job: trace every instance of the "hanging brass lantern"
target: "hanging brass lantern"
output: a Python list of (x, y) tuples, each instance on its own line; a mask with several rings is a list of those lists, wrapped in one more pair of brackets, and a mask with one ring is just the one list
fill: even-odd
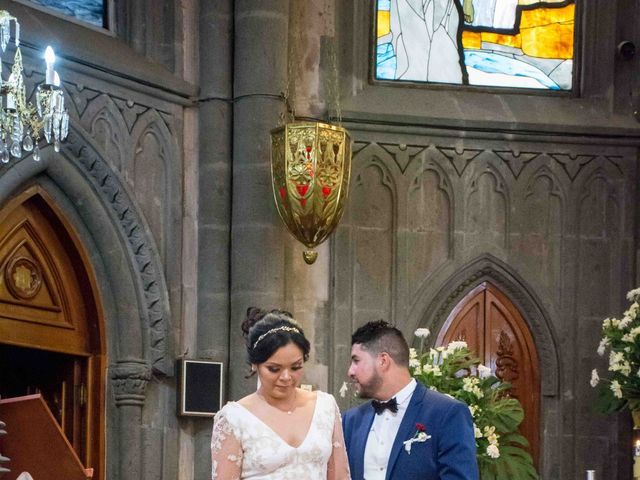
[(271, 168), (274, 199), (280, 216), (291, 234), (308, 248), (303, 254), (305, 262), (310, 265), (317, 259), (317, 253), (313, 249), (327, 238), (337, 226), (342, 215), (348, 192), (351, 166), (351, 142), (349, 134), (345, 128), (317, 122), (293, 122), (271, 131)]

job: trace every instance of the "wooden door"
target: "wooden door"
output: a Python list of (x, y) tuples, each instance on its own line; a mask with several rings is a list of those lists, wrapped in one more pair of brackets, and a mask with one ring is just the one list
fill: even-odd
[[(75, 233), (48, 195), (38, 187), (32, 187), (12, 200), (0, 210), (0, 394), (3, 398), (41, 393), (69, 441), (86, 467), (94, 469), (94, 479), (104, 479), (104, 395), (105, 369), (103, 324), (93, 275), (86, 255)], [(7, 433), (11, 436), (11, 426), (7, 424)]]
[(474, 289), (453, 309), (437, 338), (437, 345), (444, 345), (454, 340), (465, 340), (472, 351), (491, 369), (497, 377), (512, 384), (512, 396), (519, 399), (526, 415), (520, 427), (520, 431), (530, 442), (530, 451), (537, 466), (539, 457), (540, 399), (539, 359), (531, 334), (519, 311), (507, 297), (492, 284), (485, 282)]

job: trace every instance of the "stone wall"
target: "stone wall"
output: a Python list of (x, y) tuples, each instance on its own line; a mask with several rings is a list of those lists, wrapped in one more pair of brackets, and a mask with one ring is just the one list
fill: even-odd
[[(172, 365), (181, 356), (225, 361), (226, 398), (235, 400), (255, 388), (254, 380), (245, 380), (244, 351), (239, 326), (249, 305), (290, 309), (302, 323), (313, 344), (306, 382), (336, 392), (348, 367), (351, 330), (369, 319), (382, 317), (397, 323), (409, 337), (417, 326), (438, 330), (462, 296), (485, 279), (494, 282), (518, 307), (531, 330), (542, 361), (542, 472), (544, 478), (581, 478), (586, 468), (596, 468), (601, 478), (628, 478), (627, 417), (596, 417), (591, 410), (593, 392), (588, 385), (589, 371), (601, 361), (595, 355), (601, 318), (622, 311), (625, 291), (637, 281), (638, 175), (637, 59), (626, 62), (614, 55), (619, 37), (638, 38), (639, 6), (622, 0), (579, 2), (577, 92), (555, 96), (441, 87), (399, 87), (369, 81), (371, 2), (322, 0), (304, 14), (305, 0), (167, 1), (118, 3), (118, 34), (112, 37), (6, 0), (0, 2), (22, 21), (23, 49), (30, 93), (43, 76), (40, 51), (51, 42), (61, 57), (58, 65), (72, 114), (72, 133), (60, 156), (49, 150), (39, 165), (27, 159), (0, 168), (0, 201), (35, 181), (52, 193), (90, 251), (103, 298), (110, 369), (107, 414), (107, 479), (208, 479), (210, 420), (179, 419), (175, 414), (176, 388)], [(283, 95), (294, 83), (301, 116), (325, 117), (337, 115), (325, 83), (334, 66), (326, 48), (337, 47), (343, 120), (355, 139), (351, 193), (344, 220), (333, 238), (321, 247), (317, 264), (308, 268), (301, 259), (301, 246), (286, 233), (272, 204), (269, 165), (269, 131), (281, 123), (287, 110)], [(303, 60), (291, 69), (291, 53)]]
[[(542, 395), (542, 457), (544, 478), (573, 477), (588, 467), (611, 473), (621, 468), (615, 454), (621, 447), (615, 422), (593, 414), (594, 391), (589, 385), (590, 370), (603, 362), (596, 354), (602, 318), (623, 310), (624, 293), (633, 283), (634, 234), (636, 211), (637, 155), (635, 146), (607, 145), (605, 141), (576, 144), (538, 139), (484, 139), (431, 132), (410, 134), (369, 131), (364, 126), (352, 125), (356, 138), (351, 193), (348, 209), (332, 244), (334, 275), (334, 392), (340, 387), (349, 357), (348, 333), (370, 319), (384, 318), (395, 322), (410, 339), (415, 328), (428, 327), (436, 335), (455, 306), (474, 286), (490, 280), (515, 302), (528, 324), (541, 357)], [(588, 453), (588, 445), (598, 444), (597, 453)]]
[(577, 56), (579, 89), (573, 96), (534, 95), (511, 91), (481, 91), (462, 87), (410, 87), (371, 81), (369, 67), (371, 8), (367, 1), (339, 5), (343, 117), (355, 138), (351, 192), (345, 216), (332, 242), (332, 389), (337, 392), (349, 361), (349, 333), (370, 319), (384, 318), (395, 322), (409, 338), (417, 327), (427, 327), (437, 334), (455, 305), (480, 282), (492, 281), (518, 306), (533, 335), (539, 354), (542, 385), (541, 472), (544, 478), (581, 478), (589, 467), (605, 478), (628, 478), (628, 417), (605, 417), (593, 413), (594, 391), (589, 385), (590, 370), (605, 363), (595, 354), (603, 318), (621, 314), (625, 307), (624, 293), (635, 284), (637, 268), (637, 175), (639, 123), (633, 118), (638, 81), (626, 75), (638, 61), (624, 62), (611, 50), (613, 24), (635, 38), (638, 28), (632, 22), (640, 12), (621, 3), (589, 4), (578, 10), (577, 23), (584, 22), (575, 44), (584, 48)]
[[(198, 164), (197, 125), (192, 125), (197, 87), (185, 80), (191, 78), (197, 65), (180, 63), (194, 48), (194, 37), (182, 36), (183, 19), (193, 12), (194, 2), (165, 2), (162, 12), (150, 9), (137, 14), (137, 29), (146, 24), (144, 57), (115, 36), (16, 3), (3, 1), (0, 6), (19, 19), (28, 98), (33, 99), (35, 88), (44, 78), (42, 55), (45, 45), (52, 44), (57, 54), (56, 69), (61, 77), (71, 120), (71, 131), (59, 154), (50, 147), (44, 148), (41, 162), (36, 163), (29, 157), (11, 162), (0, 169), (0, 198), (2, 202), (35, 182), (48, 192), (76, 231), (90, 257), (100, 295), (107, 347), (106, 450), (106, 478), (128, 479), (177, 478), (181, 463), (188, 469), (180, 478), (193, 478), (193, 432), (184, 437), (181, 430), (190, 428), (190, 421), (176, 417), (176, 382), (173, 365), (180, 355), (196, 356), (196, 342), (183, 335), (195, 324), (195, 292), (197, 255), (182, 256), (183, 250), (194, 252), (198, 246), (191, 219), (197, 216), (190, 193), (198, 188), (193, 166)], [(159, 34), (172, 37), (162, 45), (153, 44)], [(169, 64), (172, 72), (159, 63)], [(2, 57), (11, 58), (11, 50)]]

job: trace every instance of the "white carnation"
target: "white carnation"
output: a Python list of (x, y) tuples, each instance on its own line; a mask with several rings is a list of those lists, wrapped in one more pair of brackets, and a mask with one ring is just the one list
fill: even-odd
[(622, 392), (621, 387), (618, 381), (614, 379), (611, 383), (610, 387), (615, 397), (621, 399), (622, 397)]
[(459, 349), (466, 349), (468, 344), (464, 341), (459, 340), (457, 341), (453, 341), (448, 344), (447, 349), (451, 352), (452, 352)]
[(481, 364), (477, 366), (478, 370), (478, 374), (481, 379), (488, 378), (488, 377), (492, 375), (492, 373), (491, 368), (488, 367)]
[(495, 444), (491, 444), (487, 447), (486, 451), (488, 456), (495, 459), (499, 457), (500, 455), (499, 449)]
[(592, 372), (591, 377), (590, 384), (592, 387), (596, 387), (600, 381), (598, 373), (596, 369), (593, 369)]
[(640, 294), (640, 288), (636, 288), (638, 289), (634, 289), (628, 292), (626, 296), (629, 301), (633, 301), (637, 299)]
[(427, 374), (432, 374), (435, 376), (442, 376), (442, 372), (438, 365), (434, 365), (436, 366), (426, 364), (423, 369), (423, 371)]
[(427, 328), (419, 328), (415, 330), (414, 335), (419, 338), (427, 338), (430, 334), (430, 330)]
[(599, 356), (603, 356), (605, 352), (606, 347), (609, 345), (610, 341), (608, 338), (603, 338), (600, 342), (599, 346), (598, 347), (597, 352)]
[(631, 317), (625, 315), (622, 320), (619, 321), (617, 325), (617, 327), (619, 330), (623, 330), (632, 322), (632, 318), (629, 318)]

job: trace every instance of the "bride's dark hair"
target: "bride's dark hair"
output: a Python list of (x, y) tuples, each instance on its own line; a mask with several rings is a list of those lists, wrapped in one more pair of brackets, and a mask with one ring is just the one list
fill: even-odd
[(248, 363), (253, 364), (259, 364), (264, 362), (268, 359), (280, 348), (290, 343), (294, 343), (303, 353), (304, 361), (308, 359), (310, 348), (310, 344), (300, 326), (293, 318), (292, 314), (284, 310), (275, 309), (268, 311), (255, 307), (248, 307), (245, 321), (241, 325), (246, 344)]

